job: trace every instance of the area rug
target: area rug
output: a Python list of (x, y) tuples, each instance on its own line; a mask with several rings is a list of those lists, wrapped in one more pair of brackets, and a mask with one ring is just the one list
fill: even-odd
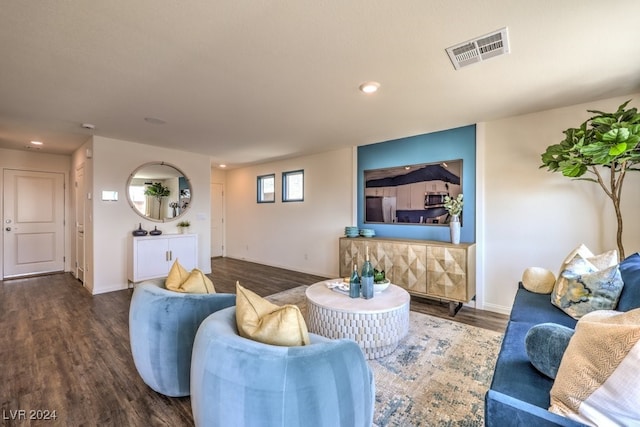
[[(490, 384), (503, 334), (411, 311), (409, 333), (392, 354), (375, 360), (368, 361), (375, 375), (376, 397), (374, 423), (375, 427), (398, 426), (451, 426), (480, 427), (484, 425), (484, 396)], [(295, 304), (306, 314), (305, 285), (267, 297), (276, 304)]]

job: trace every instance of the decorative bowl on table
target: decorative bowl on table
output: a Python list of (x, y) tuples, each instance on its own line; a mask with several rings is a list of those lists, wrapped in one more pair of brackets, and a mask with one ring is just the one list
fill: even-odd
[(383, 279), (385, 280), (378, 283), (374, 283), (374, 293), (379, 293), (387, 289), (390, 284), (390, 280), (388, 279)]
[(360, 236), (365, 237), (373, 237), (375, 234), (375, 230), (371, 229), (360, 229)]
[(345, 229), (345, 236), (348, 237), (358, 237), (359, 235), (359, 228), (356, 226), (346, 226)]

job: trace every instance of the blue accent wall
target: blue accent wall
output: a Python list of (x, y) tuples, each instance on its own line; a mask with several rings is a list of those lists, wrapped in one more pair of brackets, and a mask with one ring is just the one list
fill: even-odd
[(463, 127), (368, 145), (358, 147), (357, 156), (357, 183), (358, 193), (357, 214), (359, 227), (374, 229), (377, 237), (389, 237), (446, 241), (450, 241), (449, 227), (444, 225), (364, 223), (365, 200), (364, 195), (364, 170), (463, 159), (462, 190), (464, 196), (464, 206), (462, 214), (461, 242), (475, 243), (476, 203), (476, 125)]

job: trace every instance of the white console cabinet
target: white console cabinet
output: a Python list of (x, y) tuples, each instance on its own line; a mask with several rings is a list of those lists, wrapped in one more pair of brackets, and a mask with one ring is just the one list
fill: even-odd
[(178, 259), (181, 265), (189, 271), (197, 267), (198, 253), (198, 239), (196, 234), (166, 234), (168, 235), (135, 237), (130, 235), (130, 252), (128, 267), (128, 280), (134, 283), (153, 278), (166, 277), (174, 261)]

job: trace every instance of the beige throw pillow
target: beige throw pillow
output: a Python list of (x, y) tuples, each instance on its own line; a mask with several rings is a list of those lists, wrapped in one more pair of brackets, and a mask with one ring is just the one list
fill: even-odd
[(627, 426), (640, 424), (640, 386), (640, 368), (640, 308), (625, 312), (620, 312), (605, 310), (591, 312), (580, 319), (564, 354), (553, 386), (550, 393), (551, 401), (550, 411), (588, 425), (622, 425)]
[(211, 294), (216, 293), (213, 283), (201, 270), (197, 269), (193, 269), (187, 278), (182, 284), (180, 288), (180, 292), (191, 293), (206, 293)]
[(236, 321), (239, 334), (243, 337), (267, 344), (282, 346), (297, 346), (310, 344), (307, 327), (299, 308), (294, 305), (277, 306), (242, 286), (237, 281), (236, 288)]
[(165, 288), (176, 292), (189, 293), (216, 293), (213, 283), (200, 269), (194, 269), (189, 273), (176, 259), (173, 264), (165, 281)]
[(180, 287), (185, 280), (189, 277), (189, 273), (177, 260), (173, 263), (165, 282), (165, 288), (169, 290), (175, 291), (179, 291)]
[(529, 267), (523, 272), (522, 281), (524, 288), (531, 292), (543, 294), (550, 294), (554, 287), (556, 281), (556, 277), (550, 270), (539, 267)]

